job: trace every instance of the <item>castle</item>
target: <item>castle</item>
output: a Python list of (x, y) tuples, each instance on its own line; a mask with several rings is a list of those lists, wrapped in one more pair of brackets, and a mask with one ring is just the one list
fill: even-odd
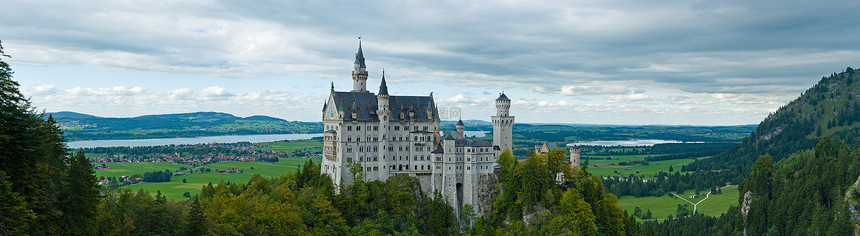
[(362, 48), (359, 43), (352, 72), (353, 88), (350, 92), (336, 91), (333, 84), (328, 98), (323, 107), (324, 142), (323, 147), (322, 173), (330, 177), (336, 186), (353, 184), (354, 180), (350, 168), (350, 163), (359, 163), (366, 182), (376, 180), (384, 181), (393, 175), (404, 174), (418, 179), (424, 192), (428, 194), (439, 191), (458, 212), (463, 205), (471, 204), (476, 213), (483, 211), (484, 203), (489, 200), (485, 193), (494, 191), (486, 185), (494, 181), (494, 164), (503, 150), (512, 148), (512, 130), (515, 116), (509, 116), (511, 101), (503, 92), (495, 101), (497, 113), (491, 117), (493, 126), (493, 141), (466, 138), (462, 120), (456, 126), (456, 130), (440, 132), (440, 118), (432, 93), (427, 96), (411, 96), (389, 95), (383, 70), (378, 93), (374, 94), (366, 89), (368, 74)]

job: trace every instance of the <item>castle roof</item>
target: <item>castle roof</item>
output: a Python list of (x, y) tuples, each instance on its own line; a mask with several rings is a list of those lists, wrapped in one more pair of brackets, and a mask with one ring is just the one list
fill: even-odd
[(488, 140), (482, 139), (457, 139), (455, 142), (455, 146), (460, 147), (493, 147), (492, 143)]
[(495, 100), (498, 101), (510, 101), (510, 100), (504, 93), (504, 92), (500, 94), (500, 96)]
[[(378, 121), (379, 119), (377, 115), (378, 103), (376, 94), (366, 92), (343, 92), (335, 91), (331, 94), (333, 101), (331, 104), (327, 104), (327, 106), (335, 106), (338, 112), (343, 112), (343, 121)], [(432, 121), (428, 115), (427, 110), (429, 109), (433, 115), (437, 117), (438, 112), (433, 99), (429, 96), (390, 96), (389, 100), (390, 114), (389, 121)], [(354, 120), (351, 112), (356, 112), (356, 117)], [(402, 112), (403, 118), (399, 117)], [(410, 111), (412, 115), (410, 118)]]
[(381, 82), (379, 90), (379, 95), (388, 95), (388, 93), (387, 84), (386, 84), (384, 71), (383, 69), (383, 73)]
[(437, 145), (434, 151), (433, 151), (430, 153), (436, 154), (440, 154), (444, 153), (443, 148), (441, 145), (442, 144), (437, 144)]
[(354, 64), (359, 64), (360, 66), (360, 68), (366, 68), (365, 59), (363, 55), (361, 44), (359, 46), (358, 52), (356, 53), (355, 60)]
[(456, 125), (459, 126), (464, 126), (464, 124), (461, 119), (460, 119)]

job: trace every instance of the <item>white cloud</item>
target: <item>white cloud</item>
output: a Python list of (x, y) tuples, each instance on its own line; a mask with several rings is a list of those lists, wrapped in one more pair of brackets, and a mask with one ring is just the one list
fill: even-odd
[(606, 100), (606, 102), (613, 103), (627, 102), (648, 101), (654, 100), (654, 97), (649, 95), (643, 94), (639, 94), (617, 95), (613, 95), (609, 96)]

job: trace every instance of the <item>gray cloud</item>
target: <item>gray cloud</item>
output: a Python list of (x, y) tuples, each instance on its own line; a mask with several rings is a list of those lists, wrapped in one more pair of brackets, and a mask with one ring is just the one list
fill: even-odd
[[(860, 17), (856, 12), (860, 5), (857, 1), (682, 1), (531, 1), (527, 3), (502, 1), (452, 1), (430, 2), (396, 1), (258, 1), (254, 2), (226, 1), (133, 2), (123, 1), (13, 1), (4, 4), (17, 7), (0, 8), (0, 36), (17, 62), (30, 65), (93, 65), (101, 67), (237, 78), (289, 76), (346, 82), (357, 35), (363, 36), (366, 56), (374, 76), (384, 66), (401, 83), (429, 82), (462, 87), (492, 88), (511, 87), (547, 95), (586, 97), (607, 102), (702, 104), (692, 95), (729, 94), (757, 94), (769, 102), (794, 96), (810, 86), (821, 76), (860, 63)], [(227, 96), (239, 96), (227, 91), (220, 91)], [(546, 106), (569, 103), (545, 102)]]

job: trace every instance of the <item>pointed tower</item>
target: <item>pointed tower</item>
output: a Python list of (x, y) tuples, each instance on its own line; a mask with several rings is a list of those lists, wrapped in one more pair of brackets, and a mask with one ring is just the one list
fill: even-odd
[(367, 80), (368, 76), (368, 72), (366, 70), (365, 58), (364, 58), (361, 45), (361, 42), (360, 42), (358, 51), (355, 56), (354, 69), (352, 73), (352, 77), (354, 81), (354, 87), (352, 92), (367, 92), (366, 85)]
[[(389, 97), (384, 71), (383, 69), (381, 82), (377, 96), (377, 115), (379, 119), (379, 138), (380, 136), (379, 146), (380, 146), (378, 155), (381, 166), (390, 166), (389, 163), (394, 160), (392, 156), (386, 156), (390, 154), (387, 150), (389, 137), (389, 120), (390, 114), (389, 101)], [(383, 180), (389, 178), (389, 169), (385, 168), (381, 168), (378, 173), (378, 179)]]
[(493, 144), (498, 147), (503, 151), (506, 149), (512, 149), (512, 129), (514, 122), (514, 116), (509, 116), (509, 109), (512, 101), (502, 92), (499, 97), (494, 101), (497, 109), (497, 116), (492, 116), (493, 130)]

